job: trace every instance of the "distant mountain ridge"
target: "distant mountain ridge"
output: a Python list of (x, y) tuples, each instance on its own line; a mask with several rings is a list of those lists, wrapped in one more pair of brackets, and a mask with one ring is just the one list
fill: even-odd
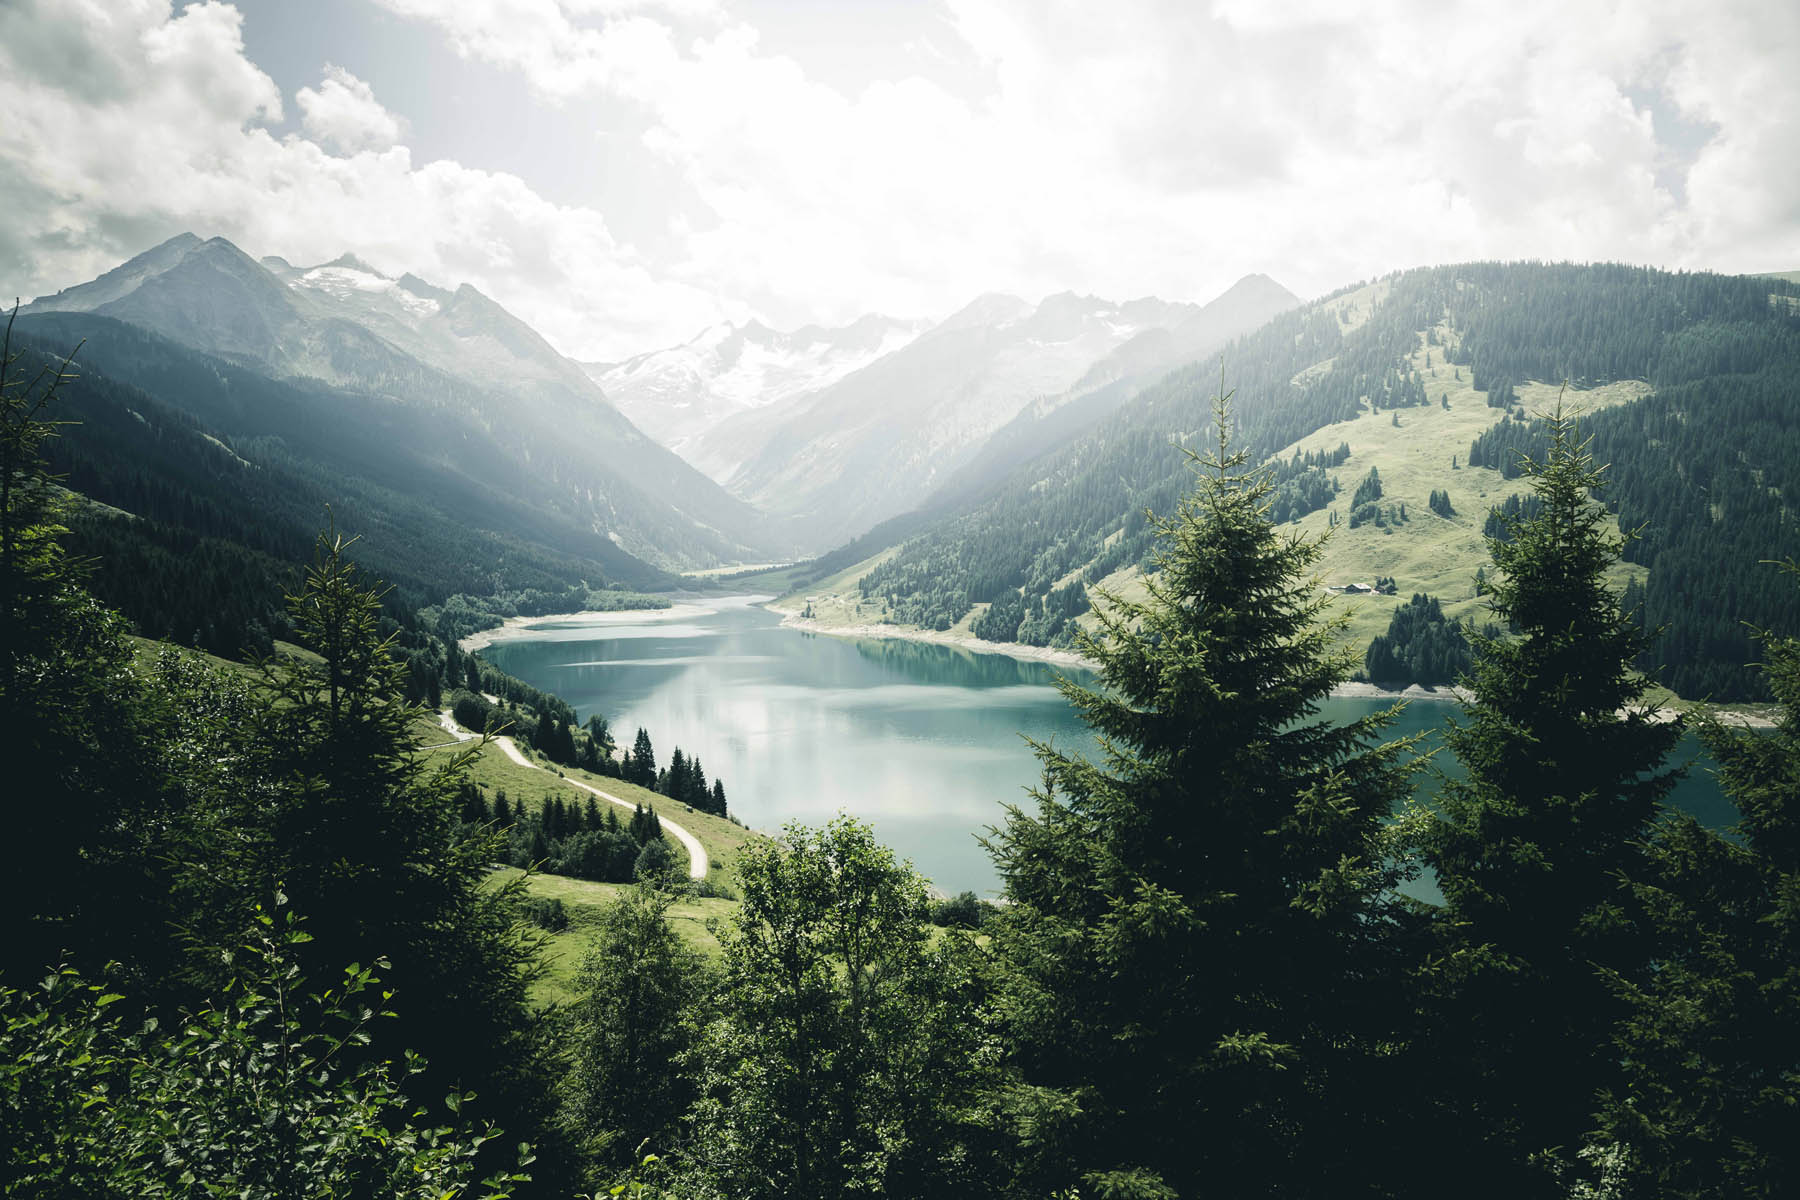
[(278, 257), (257, 261), (227, 240), (183, 233), (91, 281), (36, 300), (23, 313), (80, 312), (120, 320), (280, 380), (307, 380), (405, 406), (421, 421), (449, 408), (492, 438), (494, 453), (531, 466), (559, 489), (559, 507), (632, 554), (661, 567), (701, 566), (778, 554), (762, 517), (630, 424), (577, 363), (560, 355), (532, 329), (472, 286), (441, 289), (409, 274), (392, 280), (349, 255), (315, 267), (295, 267)]
[[(726, 480), (733, 494), (793, 523), (797, 535), (814, 550), (835, 545), (921, 504), (978, 457), (993, 436), (1030, 409), (1038, 418), (1111, 388), (1091, 419), (1159, 372), (1208, 353), (1300, 301), (1268, 278), (1255, 275), (1204, 306), (1146, 298), (1121, 304), (1069, 292), (1035, 303), (1013, 296), (988, 293), (906, 342), (788, 404), (741, 412), (695, 440), (710, 446), (730, 445), (709, 461), (712, 470), (736, 454), (743, 462)], [(975, 488), (992, 474), (963, 480)], [(1064, 424), (1046, 423), (1041, 430), (1063, 430)]]
[[(929, 323), (870, 314), (838, 329), (811, 325), (788, 332), (775, 331), (757, 321), (711, 326), (685, 344), (636, 356), (621, 363), (583, 363), (588, 374), (635, 424), (716, 480), (727, 480), (759, 443), (755, 441), (754, 424), (772, 427), (779, 417), (810, 396), (912, 341)], [(755, 414), (757, 423), (730, 425), (733, 418)]]
[[(1395, 579), (1398, 599), (1371, 598), (1349, 614), (1361, 637), (1378, 635), (1390, 609), (1417, 590), (1435, 595), (1452, 617), (1491, 620), (1477, 582), (1490, 510), (1529, 487), (1517, 478), (1519, 453), (1542, 454), (1542, 429), (1530, 419), (1565, 398), (1608, 469), (1604, 498), (1639, 536), (1624, 549), (1626, 606), (1664, 634), (1640, 663), (1683, 696), (1735, 699), (1761, 695), (1751, 628), (1800, 629), (1800, 598), (1770, 562), (1800, 558), (1800, 404), (1800, 281), (1665, 271), (1615, 264), (1473, 263), (1400, 272), (1287, 312), (1225, 349), (1225, 386), (1237, 392), (1231, 416), (1236, 444), (1271, 471), (1271, 519), (1317, 535), (1332, 530), (1320, 567), (1329, 583)], [(1028, 421), (1007, 430), (1023, 444), (1001, 481), (968, 487), (823, 560), (786, 604), (806, 603), (830, 622), (881, 620), (998, 641), (1067, 646), (1095, 583), (1129, 594), (1155, 565), (1156, 529), (1144, 512), (1169, 513), (1193, 481), (1187, 450), (1214, 438), (1208, 399), (1221, 382), (1217, 362), (1199, 361), (1157, 379), (1087, 431), (1037, 441)], [(1376, 465), (1386, 491), (1358, 498)]]

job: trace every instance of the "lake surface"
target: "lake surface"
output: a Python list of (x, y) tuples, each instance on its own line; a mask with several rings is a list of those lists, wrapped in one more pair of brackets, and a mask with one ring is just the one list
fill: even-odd
[[(881, 838), (944, 890), (996, 894), (998, 878), (977, 836), (1003, 819), (1005, 804), (1031, 805), (1026, 789), (1038, 779), (1036, 760), (1021, 734), (1082, 754), (1095, 748), (1089, 733), (1054, 686), (1059, 673), (1090, 683), (1090, 672), (928, 643), (815, 635), (780, 626), (780, 617), (739, 597), (704, 601), (703, 611), (619, 614), (578, 624), (547, 617), (525, 639), (501, 641), (480, 652), (497, 667), (567, 700), (584, 719), (595, 711), (609, 719), (617, 742), (627, 747), (640, 726), (650, 731), (659, 765), (665, 767), (675, 746), (699, 757), (709, 777), (723, 779), (731, 812), (749, 826), (772, 831), (792, 819), (818, 825), (841, 810), (870, 821)], [(1733, 815), (1703, 764), (1696, 764), (1674, 801), (1710, 824), (1725, 824)], [(1419, 701), (1407, 706), (1393, 732), (1437, 731), (1455, 707)], [(1346, 698), (1327, 701), (1326, 716), (1347, 721), (1385, 706), (1383, 701)], [(1680, 752), (1694, 758), (1699, 749), (1690, 736)]]

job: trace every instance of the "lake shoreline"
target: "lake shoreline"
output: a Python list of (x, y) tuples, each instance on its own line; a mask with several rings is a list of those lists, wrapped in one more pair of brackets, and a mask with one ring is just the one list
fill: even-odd
[[(980, 654), (996, 654), (1024, 660), (1097, 671), (1098, 664), (1076, 652), (1062, 649), (996, 642), (943, 631), (932, 631), (894, 625), (828, 625), (765, 603), (767, 610), (782, 614), (781, 626), (804, 632), (838, 637), (898, 640), (942, 645)], [(1415, 684), (1397, 690), (1362, 681), (1347, 681), (1334, 687), (1329, 695), (1335, 699), (1362, 699), (1435, 703), (1466, 703), (1472, 698), (1466, 689), (1453, 686), (1431, 687)], [(1776, 722), (1759, 712), (1722, 706), (1715, 710), (1721, 722), (1746, 728), (1773, 729)], [(1672, 721), (1684, 710), (1663, 706), (1655, 711), (1655, 720)]]
[[(936, 644), (980, 654), (996, 654), (1022, 660), (1098, 672), (1099, 664), (1072, 650), (997, 642), (951, 633), (891, 625), (828, 625), (770, 605), (763, 606), (782, 615), (781, 626), (804, 632), (839, 637), (896, 640)], [(1434, 702), (1459, 702), (1467, 699), (1466, 693), (1456, 688), (1428, 688), (1415, 684), (1399, 691), (1360, 681), (1348, 681), (1332, 689), (1332, 698), (1380, 699)]]
[(947, 631), (924, 630), (890, 625), (828, 625), (765, 604), (767, 610), (782, 614), (781, 626), (805, 633), (847, 638), (862, 638), (907, 641), (941, 645), (979, 654), (997, 654), (1021, 660), (1039, 662), (1088, 670), (1097, 670), (1097, 664), (1073, 651), (1054, 648), (995, 642), (954, 634)]

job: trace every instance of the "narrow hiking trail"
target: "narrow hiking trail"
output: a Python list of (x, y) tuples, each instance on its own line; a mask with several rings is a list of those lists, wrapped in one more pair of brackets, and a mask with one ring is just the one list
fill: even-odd
[[(525, 756), (510, 736), (499, 735), (490, 738), (511, 761), (523, 767), (542, 771), (563, 783), (584, 791), (626, 809), (635, 810), (637, 805), (584, 782), (556, 775)], [(658, 817), (662, 828), (676, 839), (688, 853), (690, 860), (688, 872), (691, 879), (700, 880), (707, 876), (710, 864), (705, 848), (694, 835), (659, 812)], [(440, 725), (459, 742), (466, 742), (480, 736), (457, 724), (448, 709), (438, 713)]]

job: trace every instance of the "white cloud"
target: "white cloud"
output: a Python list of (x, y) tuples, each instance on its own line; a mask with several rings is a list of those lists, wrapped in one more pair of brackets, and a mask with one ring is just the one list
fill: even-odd
[(387, 149), (404, 138), (404, 122), (386, 109), (377, 101), (370, 86), (347, 71), (327, 64), (319, 89), (301, 88), (294, 97), (302, 112), (302, 127), (308, 136), (321, 144), (347, 153)]
[[(653, 262), (615, 239), (600, 211), (546, 200), (525, 178), (413, 158), (402, 124), (361, 80), (334, 69), (295, 96), (302, 132), (278, 139), (283, 96), (244, 54), (237, 11), (217, 2), (172, 11), (165, 0), (14, 0), (0, 54), (9, 92), (0, 156), (0, 275), (24, 294), (89, 277), (160, 237), (188, 228), (305, 262), (351, 250), (379, 266), (482, 287), (576, 355), (605, 358), (684, 339), (705, 323), (755, 310), (780, 324), (848, 319), (862, 312), (944, 313), (986, 290), (1207, 298), (1249, 271), (1265, 271), (1307, 294), (1408, 265), (1488, 257), (1605, 258), (1732, 271), (1800, 266), (1800, 156), (1792, 152), (1800, 99), (1800, 9), (1782, 3), (1643, 0), (1613, 5), (1455, 0), (1426, 5), (1164, 0), (948, 0), (920, 34), (966, 64), (956, 85), (924, 78), (871, 79), (857, 89), (826, 86), (717, 0), (372, 0), (472, 59), (518, 72), (544, 101), (574, 112), (599, 95), (632, 105), (648, 124), (644, 145), (681, 182), (665, 250)], [(1651, 107), (1712, 134), (1675, 152)]]
[[(549, 101), (603, 93), (638, 103), (654, 122), (646, 142), (680, 170), (707, 220), (684, 230), (687, 254), (669, 270), (765, 308), (797, 303), (810, 317), (839, 318), (870, 309), (940, 311), (988, 288), (1203, 297), (1258, 269), (1312, 292), (1404, 265), (1482, 257), (1611, 258), (1738, 271), (1800, 262), (1793, 124), (1800, 111), (1800, 9), (1753, 0), (1574, 6), (1558, 1), (1272, 5), (1241, 0), (1117, 0), (1104, 6), (1036, 0), (945, 0), (951, 24), (994, 82), (985, 94), (956, 94), (920, 79), (876, 81), (850, 95), (822, 85), (728, 15), (694, 25), (648, 4), (624, 18), (581, 22), (569, 0), (374, 0), (388, 9), (435, 25), (461, 54), (518, 70)], [(1688, 167), (1685, 199), (1657, 181), (1670, 156), (1628, 93), (1648, 87), (1721, 130)]]
[(402, 128), (360, 80), (329, 68), (319, 89), (300, 89), (301, 134), (278, 139), (269, 129), (284, 113), (274, 82), (245, 58), (239, 12), (229, 4), (193, 4), (175, 13), (165, 0), (25, 0), (9, 12), (0, 46), (0, 76), (8, 79), (7, 114), (0, 135), (0, 286), (26, 298), (90, 278), (177, 231), (226, 236), (254, 255), (279, 254), (297, 263), (324, 261), (349, 250), (390, 272), (410, 271), (449, 286), (468, 281), (513, 310), (569, 353), (607, 358), (682, 339), (719, 316), (742, 314), (705, 289), (660, 277), (612, 237), (601, 213), (550, 202), (516, 176), (468, 168), (450, 160), (418, 164), (407, 147), (391, 143)]

